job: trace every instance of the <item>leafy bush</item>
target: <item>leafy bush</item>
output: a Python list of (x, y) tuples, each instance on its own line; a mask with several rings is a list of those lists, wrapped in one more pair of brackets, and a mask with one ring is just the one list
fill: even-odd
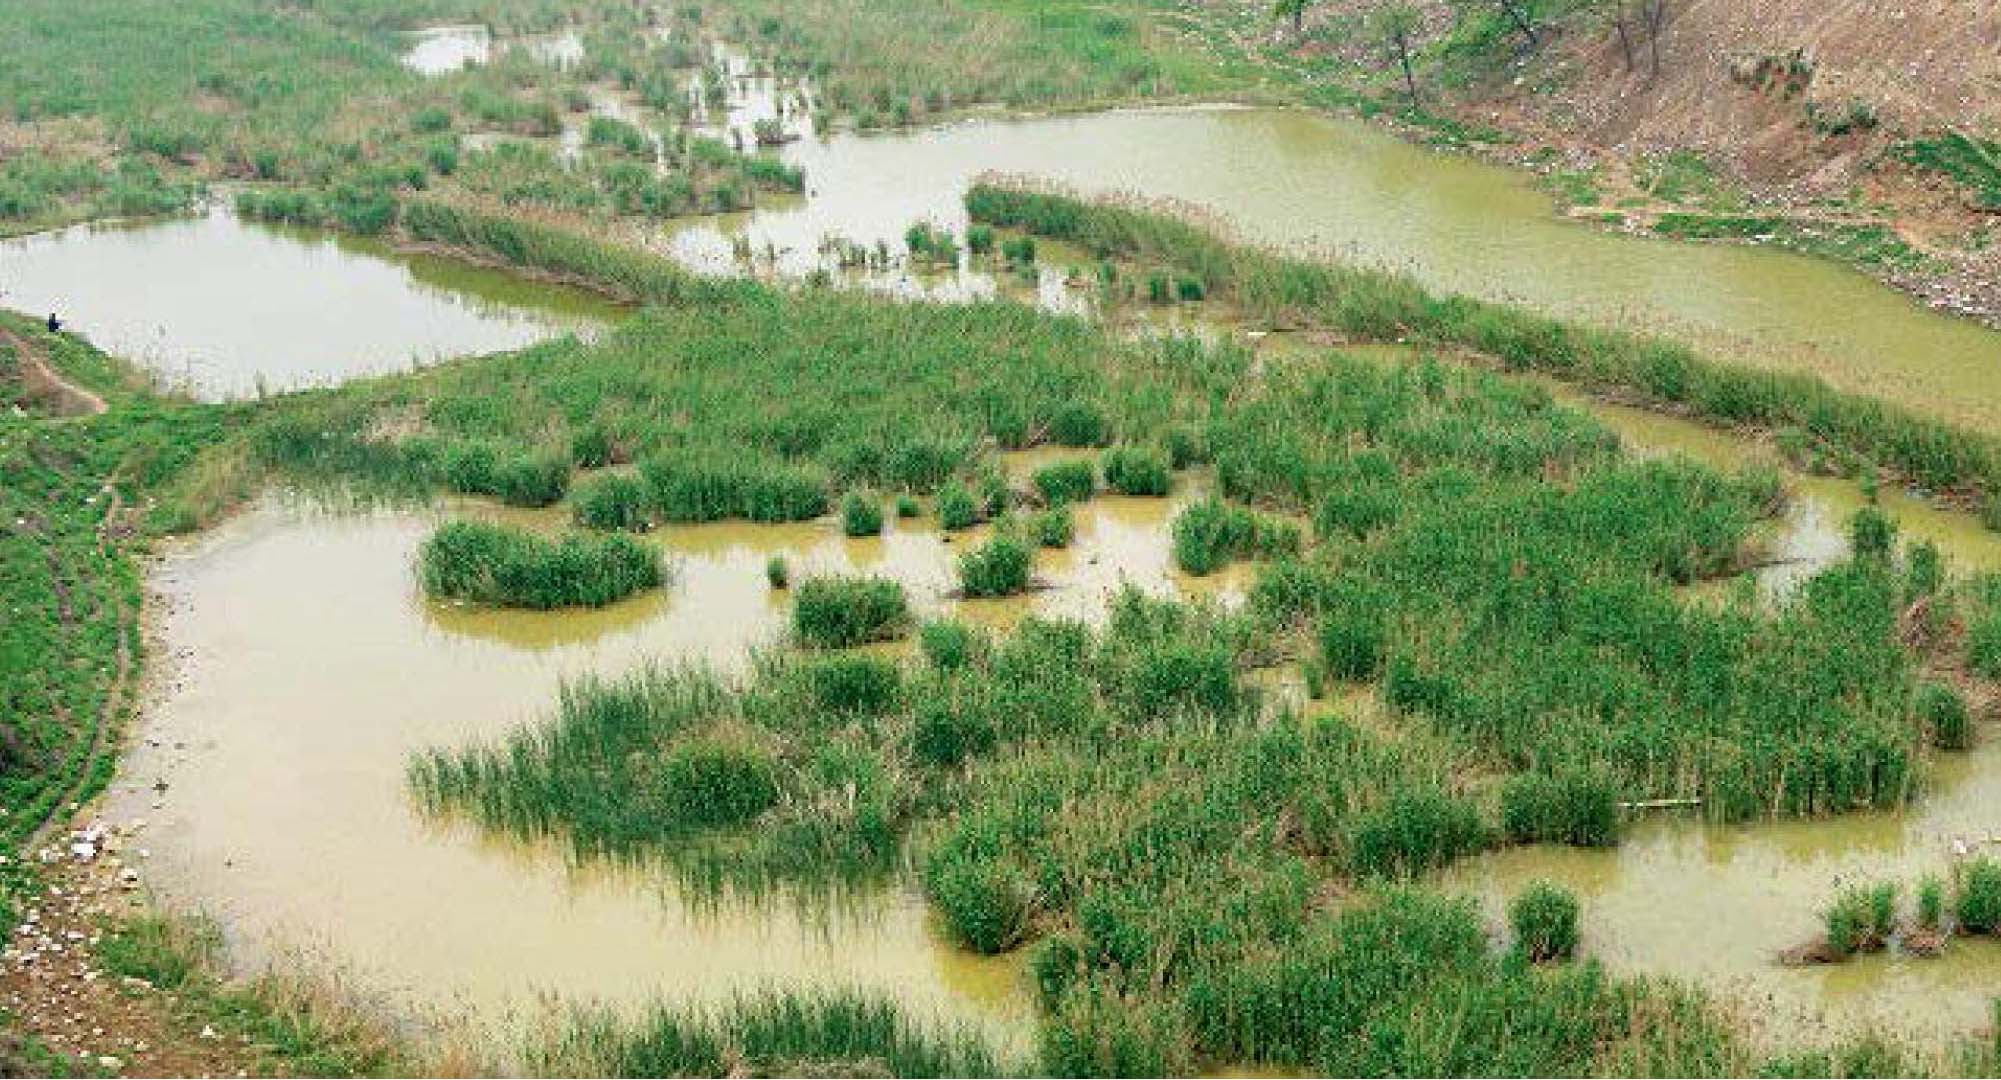
[(1993, 933), (2001, 929), (2001, 864), (1986, 858), (1976, 858), (1961, 865), (1955, 907), (1956, 921), (1963, 932), (1974, 934)]
[(1032, 534), (1039, 545), (1046, 548), (1067, 548), (1074, 539), (1075, 527), (1072, 511), (1067, 505), (1058, 505), (1036, 514), (1029, 524)]
[(859, 492), (852, 492), (844, 497), (841, 508), (844, 535), (852, 538), (880, 535), (883, 529), (884, 520), (880, 503), (872, 497)]
[(1052, 506), (1089, 500), (1095, 491), (1096, 479), (1093, 466), (1084, 460), (1049, 464), (1034, 472), (1033, 481), (1045, 504)]
[(1433, 790), (1408, 790), (1395, 793), (1380, 806), (1356, 815), (1350, 830), (1349, 860), (1352, 870), (1360, 876), (1407, 876), (1440, 866), (1486, 848), (1490, 837), (1476, 807), (1468, 801)]
[(799, 642), (810, 647), (843, 648), (899, 637), (906, 631), (909, 619), (908, 603), (902, 586), (894, 581), (863, 577), (825, 577), (806, 580), (797, 588), (792, 626)]
[(1123, 446), (1113, 448), (1103, 456), (1102, 466), (1106, 487), (1122, 495), (1163, 497), (1169, 494), (1171, 486), (1171, 473), (1166, 456), (1157, 451), (1142, 447)]
[(996, 597), (1014, 595), (1025, 591), (1029, 585), (1032, 556), (1028, 547), (1013, 536), (998, 534), (980, 547), (961, 556), (958, 561), (958, 571), (963, 594), (968, 597)]
[(1950, 685), (1928, 680), (1918, 687), (1915, 697), (1915, 711), (1935, 746), (1949, 750), (1966, 750), (1972, 747), (1973, 734), (1969, 710), (1963, 697)]
[(1296, 552), (1300, 546), (1300, 533), (1291, 525), (1210, 498), (1190, 505), (1176, 517), (1172, 525), (1172, 544), (1176, 565), (1186, 572), (1199, 576), (1214, 572), (1236, 558), (1284, 555)]
[(438, 528), (419, 550), (419, 577), (427, 596), (544, 610), (569, 606), (602, 606), (660, 584), (662, 577), (659, 554), (627, 536), (619, 535), (602, 538), (569, 537), (554, 542), (517, 528), (473, 522), (452, 522)]
[(1578, 941), (1579, 904), (1571, 893), (1549, 882), (1537, 880), (1509, 904), (1509, 921), (1514, 937), (1515, 947), (1532, 963), (1567, 960), (1574, 956)]
[(936, 510), (941, 527), (949, 531), (961, 531), (972, 527), (978, 520), (977, 506), (970, 490), (956, 480), (944, 486), (936, 495)]

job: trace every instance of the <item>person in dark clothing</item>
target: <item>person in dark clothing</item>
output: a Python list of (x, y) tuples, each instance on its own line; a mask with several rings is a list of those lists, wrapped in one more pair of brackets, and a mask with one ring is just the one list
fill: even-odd
[(62, 322), (55, 313), (51, 312), (48, 316), (46, 321), (47, 331), (51, 334), (55, 334), (59, 332), (62, 326)]

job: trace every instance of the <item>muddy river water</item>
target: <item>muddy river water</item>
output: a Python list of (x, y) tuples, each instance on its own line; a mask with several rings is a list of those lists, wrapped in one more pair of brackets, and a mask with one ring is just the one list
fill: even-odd
[[(1177, 500), (1098, 499), (1080, 513), (1077, 545), (1037, 556), (1050, 589), (1018, 602), (948, 602), (954, 543), (919, 521), (872, 540), (845, 540), (832, 525), (671, 527), (654, 535), (675, 566), (668, 589), (601, 610), (557, 615), (433, 605), (418, 595), (410, 567), (419, 541), (444, 514), (503, 514), (486, 506), (339, 514), (277, 498), (168, 554), (153, 579), (161, 596), (156, 685), (106, 815), (147, 819), (148, 883), (171, 901), (218, 914), (246, 964), (299, 948), (408, 999), (502, 1024), (538, 1006), (538, 993), (619, 1001), (706, 998), (773, 981), (883, 987), (924, 1013), (967, 1020), (1020, 1047), (1032, 1018), (1015, 961), (971, 958), (937, 937), (915, 892), (894, 889), (833, 910), (701, 908), (645, 870), (607, 871), (420, 818), (403, 792), (403, 765), (412, 750), (488, 738), (545, 714), (565, 678), (696, 659), (732, 668), (781, 636), (786, 605), (763, 581), (765, 559), (784, 553), (798, 575), (858, 569), (904, 580), (921, 608), (1003, 626), (1031, 610), (1093, 618), (1122, 579), (1163, 594), (1238, 596), (1243, 572), (1193, 582), (1170, 569), (1166, 528)], [(1092, 191), (1133, 190), (1201, 205), (1246, 237), (1405, 269), (1429, 284), (1599, 321), (1674, 332), (1740, 358), (1821, 373), (1835, 383), (2001, 430), (2001, 335), (1931, 313), (1861, 276), (1819, 261), (1766, 250), (1666, 244), (1610, 235), (1562, 221), (1519, 175), (1412, 147), (1362, 125), (1283, 110), (1194, 108), (1027, 120), (974, 119), (923, 131), (799, 140), (780, 151), (809, 172), (807, 196), (664, 230), (656, 242), (697, 268), (736, 271), (740, 237), (792, 273), (818, 266), (824, 237), (893, 244), (918, 218), (962, 230), (964, 186), (987, 169), (1032, 174)], [(79, 229), (0, 243), (0, 305), (62, 312), (95, 341), (214, 398), (328, 380), (596, 328), (619, 312), (581, 295), (365, 243), (248, 225), (219, 210), (186, 221)], [(1844, 880), (1944, 870), (1950, 844), (2001, 829), (2001, 747), (1944, 761), (1931, 794), (1905, 813), (1718, 830), (1660, 816), (1609, 853), (1521, 849), (1463, 863), (1445, 878), (1496, 908), (1533, 877), (1561, 879), (1585, 899), (1585, 949), (1622, 970), (1694, 975), (1790, 1025), (1932, 1033), (1977, 1027), (2001, 970), (2001, 947), (1957, 945), (1940, 961), (1879, 958), (1819, 972), (1777, 969), (1770, 954), (1812, 933), (1816, 909)], [(1843, 551), (1842, 524), (1862, 499), (1853, 483), (1794, 477), (1801, 497), (1768, 542), (1785, 561), (1762, 575), (1773, 591)], [(1755, 451), (1742, 441), (1668, 417), (1590, 404), (1641, 452), (1682, 452), (1729, 467)], [(1939, 542), (1959, 567), (2001, 568), (2001, 537), (1892, 491), (1884, 497), (1907, 531)], [(484, 61), (493, 43), (467, 31), (415, 42), (425, 71)], [(554, 529), (554, 515), (508, 515)], [(962, 273), (964, 293), (992, 290)]]
[[(148, 818), (149, 884), (170, 898), (216, 912), (249, 962), (278, 949), (305, 948), (425, 1007), (466, 1008), (489, 1020), (533, 1009), (536, 991), (621, 1001), (718, 996), (775, 981), (884, 988), (921, 1010), (983, 1024), (1005, 1043), (1020, 1043), (1029, 1018), (1014, 959), (987, 960), (954, 949), (931, 931), (920, 896), (900, 889), (809, 913), (776, 903), (745, 911), (684, 903), (660, 875), (571, 867), (558, 851), (525, 849), (421, 818), (403, 793), (403, 762), (416, 749), (491, 737), (546, 713), (563, 679), (657, 662), (705, 662), (732, 669), (781, 638), (790, 604), (763, 580), (767, 558), (783, 553), (796, 576), (865, 571), (903, 580), (919, 608), (1001, 628), (1030, 611), (1095, 619), (1124, 580), (1159, 594), (1238, 596), (1244, 570), (1193, 581), (1170, 569), (1166, 524), (1194, 484), (1174, 499), (1099, 498), (1078, 512), (1076, 544), (1038, 555), (1037, 574), (1053, 587), (1019, 600), (948, 602), (955, 552), (982, 539), (979, 529), (954, 537), (905, 521), (879, 539), (847, 540), (833, 525), (669, 527), (654, 534), (673, 566), (669, 588), (600, 610), (566, 614), (511, 612), (430, 603), (419, 595), (412, 571), (415, 549), (440, 516), (423, 512), (336, 514), (277, 499), (173, 553), (154, 580), (164, 598), (162, 683), (106, 811), (114, 821)], [(449, 512), (504, 516), (540, 527), (561, 528), (560, 516), (462, 505)], [(1047, 455), (1017, 455), (1024, 470)]]

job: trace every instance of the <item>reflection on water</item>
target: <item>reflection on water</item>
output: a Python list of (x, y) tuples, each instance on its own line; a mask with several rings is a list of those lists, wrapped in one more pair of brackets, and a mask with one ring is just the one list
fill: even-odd
[[(106, 809), (113, 818), (149, 817), (149, 882), (173, 901), (217, 913), (244, 958), (301, 944), (418, 1004), (459, 1004), (496, 1023), (532, 1005), (536, 990), (629, 1003), (659, 996), (705, 999), (768, 982), (859, 985), (891, 991), (920, 1012), (978, 1021), (1008, 1045), (1023, 1046), (1031, 1006), (1019, 987), (1019, 959), (983, 960), (949, 947), (930, 927), (921, 896), (899, 887), (811, 917), (786, 906), (715, 911), (683, 903), (662, 879), (644, 871), (569, 866), (560, 853), (496, 841), (459, 825), (428, 822), (406, 800), (402, 770), (411, 751), (486, 739), (547, 714), (561, 681), (588, 673), (615, 674), (654, 660), (701, 660), (739, 669), (753, 649), (779, 643), (790, 607), (763, 579), (768, 556), (785, 554), (797, 580), (821, 573), (872, 572), (904, 581), (920, 611), (1006, 626), (1030, 611), (1096, 618), (1122, 579), (1158, 593), (1240, 596), (1248, 569), (1192, 583), (1170, 568), (1166, 523), (1199, 482), (1185, 477), (1176, 500), (1100, 498), (1079, 509), (1075, 547), (1037, 555), (1037, 575), (1051, 587), (1024, 599), (951, 602), (953, 558), (985, 530), (945, 537), (925, 522), (894, 522), (882, 538), (848, 540), (830, 520), (790, 526), (712, 525), (662, 528), (652, 535), (674, 567), (667, 589), (595, 612), (507, 612), (430, 603), (416, 591), (413, 554), (441, 514), (387, 511), (344, 517), (274, 500), (167, 558), (154, 581), (166, 599), (160, 645), (171, 660)], [(487, 514), (559, 529), (557, 514), (460, 505), (453, 513)], [(1060, 453), (1009, 456), (1021, 471)]]
[(146, 366), (168, 382), (209, 398), (239, 396), (388, 371), (452, 356), (514, 349), (563, 332), (592, 333), (619, 315), (619, 308), (592, 295), (441, 257), (398, 253), (382, 242), (246, 222), (220, 204), (199, 217), (138, 224), (97, 224), (0, 242), (0, 305), (33, 314), (53, 311), (100, 348)]

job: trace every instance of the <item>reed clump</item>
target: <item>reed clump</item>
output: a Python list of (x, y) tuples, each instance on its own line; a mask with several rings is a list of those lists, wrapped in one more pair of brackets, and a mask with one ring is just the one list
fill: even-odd
[(1172, 482), (1170, 463), (1166, 455), (1150, 448), (1134, 446), (1119, 446), (1107, 451), (1101, 462), (1106, 487), (1119, 495), (1163, 497), (1169, 494)]
[(474, 522), (451, 522), (437, 529), (419, 551), (419, 580), (430, 597), (542, 610), (576, 606), (602, 606), (658, 586), (663, 578), (659, 553), (621, 534), (602, 538), (570, 537), (552, 541), (518, 528)]
[(909, 604), (901, 584), (884, 579), (865, 577), (818, 577), (802, 582), (796, 590), (792, 622), (795, 635), (803, 645), (820, 648), (844, 648), (901, 637), (908, 629), (910, 620)]
[(1019, 537), (1006, 533), (998, 533), (981, 546), (960, 556), (957, 565), (961, 591), (968, 598), (985, 598), (1010, 596), (1025, 592), (1029, 586), (1033, 557), (1031, 549)]
[(1577, 950), (1579, 906), (1574, 895), (1548, 881), (1538, 881), (1531, 884), (1510, 902), (1508, 912), (1515, 948), (1532, 964), (1571, 960)]

